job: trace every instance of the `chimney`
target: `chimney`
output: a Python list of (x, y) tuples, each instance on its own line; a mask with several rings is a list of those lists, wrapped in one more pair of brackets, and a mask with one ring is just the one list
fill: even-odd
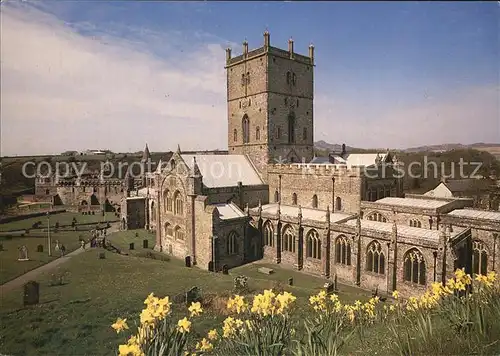
[(248, 53), (248, 42), (245, 40), (243, 43), (243, 56), (244, 54), (245, 58)]
[(268, 31), (266, 30), (264, 33), (264, 45), (267, 49), (270, 45), (270, 35)]
[(231, 48), (227, 47), (229, 48), (226, 48), (226, 61), (228, 62), (231, 58)]
[(294, 48), (294, 42), (292, 38), (290, 38), (288, 42), (288, 51), (289, 49), (290, 58), (293, 58)]
[(311, 44), (309, 46), (309, 55), (311, 63), (312, 64), (314, 64), (314, 46), (315, 45)]

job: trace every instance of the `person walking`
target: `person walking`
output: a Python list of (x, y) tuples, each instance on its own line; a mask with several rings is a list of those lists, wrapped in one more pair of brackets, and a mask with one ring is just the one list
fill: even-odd
[(60, 249), (61, 253), (61, 257), (64, 257), (66, 248), (65, 247), (63, 244)]
[(80, 239), (81, 247), (84, 251), (85, 249), (85, 240), (82, 239), (81, 241)]

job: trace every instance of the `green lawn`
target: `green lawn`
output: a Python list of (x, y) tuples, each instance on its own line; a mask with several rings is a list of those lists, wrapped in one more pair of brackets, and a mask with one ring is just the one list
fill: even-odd
[[(106, 252), (106, 259), (98, 259), (98, 249), (93, 249), (76, 256), (55, 270), (40, 276), (40, 304), (35, 307), (22, 308), (22, 290), (18, 289), (4, 294), (2, 299), (0, 352), (18, 355), (111, 355), (116, 352), (118, 344), (124, 340), (122, 335), (118, 335), (109, 327), (118, 316), (127, 318), (130, 325), (134, 325), (143, 306), (143, 300), (151, 291), (160, 296), (173, 296), (184, 292), (192, 286), (199, 286), (206, 297), (210, 294), (228, 295), (232, 292), (234, 276), (244, 274), (249, 276), (249, 289), (256, 292), (276, 285), (268, 276), (255, 273), (256, 265), (249, 265), (232, 270), (230, 275), (215, 274), (195, 268), (185, 268), (180, 260), (172, 259), (169, 262)], [(283, 288), (298, 296), (297, 308), (303, 311), (309, 295), (316, 293), (323, 284), (324, 280), (304, 275), (292, 270), (283, 270), (272, 267), (277, 271), (273, 276), (280, 280), (286, 279), (290, 276), (294, 278), (295, 286)], [(209, 307), (204, 314), (194, 325), (195, 333), (204, 334), (212, 327), (219, 326), (225, 316), (215, 307)], [(51, 273), (64, 274), (67, 284), (49, 287)], [(186, 307), (182, 305), (174, 305), (174, 318), (183, 317), (186, 313)], [(125, 240), (129, 233), (119, 233), (118, 238)], [(341, 288), (341, 298), (345, 297)]]
[[(76, 218), (78, 224), (97, 223), (105, 221), (120, 221), (113, 213), (108, 212), (104, 218), (102, 214), (90, 215), (83, 215), (80, 213), (65, 212), (56, 214), (50, 215), (50, 224), (52, 228), (57, 221), (61, 225), (71, 225), (73, 218)], [(39, 216), (11, 222), (0, 224), (0, 232), (15, 231), (25, 229), (31, 229), (33, 224), (39, 221), (42, 223), (41, 227), (46, 229), (48, 225), (47, 216)]]
[[(154, 234), (142, 229), (136, 230), (119, 231), (112, 234), (107, 237), (108, 241), (110, 241), (112, 245), (118, 248), (124, 252), (130, 254), (138, 255), (143, 255), (146, 251), (150, 251), (154, 248), (155, 242), (155, 234)], [(148, 248), (146, 249), (143, 248), (143, 240), (148, 240)], [(130, 243), (134, 243), (134, 250), (129, 250)]]
[[(0, 242), (3, 246), (3, 251), (0, 251), (0, 285), (35, 268), (47, 263), (59, 257), (60, 253), (54, 251), (55, 241), (59, 240), (60, 244), (64, 244), (67, 253), (81, 247), (79, 240), (81, 238), (89, 240), (91, 236), (90, 231), (63, 231), (56, 233), (51, 233), (52, 249), (52, 258), (48, 254), (48, 246), (47, 233), (37, 232), (33, 232), (23, 237), (17, 236), (12, 238), (0, 237)], [(18, 261), (19, 255), (19, 249), (22, 245), (27, 246), (29, 261)], [(37, 252), (37, 245), (43, 245), (43, 252)]]

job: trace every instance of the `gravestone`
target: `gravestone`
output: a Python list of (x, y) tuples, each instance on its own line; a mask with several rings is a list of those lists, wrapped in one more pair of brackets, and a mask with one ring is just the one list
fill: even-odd
[(185, 266), (187, 267), (191, 267), (191, 256), (186, 256), (185, 259)]
[(19, 248), (19, 256), (18, 261), (29, 261), (28, 252), (28, 251), (27, 247), (23, 245), (23, 246)]
[(228, 270), (229, 272), (229, 269), (227, 265), (225, 265), (227, 264), (223, 265), (222, 269), (222, 273), (225, 275), (228, 275), (229, 274)]
[(61, 249), (60, 248), (59, 240), (56, 240), (55, 251), (56, 252), (57, 252)]
[(324, 288), (326, 293), (329, 294), (333, 293), (334, 291), (334, 283), (330, 282), (326, 282), (323, 287)]
[(274, 270), (266, 267), (260, 267), (259, 269), (258, 267), (258, 272), (269, 275), (274, 273)]
[(334, 281), (333, 288), (335, 293), (339, 292), (338, 291), (337, 275), (336, 272), (334, 276)]
[(148, 247), (148, 240), (146, 239), (144, 240), (143, 241), (143, 248), (147, 249)]
[(293, 286), (293, 278), (289, 277), (291, 278), (288, 278), (288, 285)]
[(134, 243), (130, 243), (129, 248), (129, 250), (134, 250)]
[(39, 304), (39, 284), (34, 281), (30, 281), (24, 285), (24, 295), (23, 302), (24, 306)]
[(43, 245), (38, 245), (37, 248), (37, 252), (43, 252)]
[(105, 253), (103, 252), (99, 252), (99, 259), (105, 259)]
[(200, 288), (199, 288), (195, 286), (186, 292), (186, 305), (190, 306), (192, 302), (201, 302), (202, 298), (202, 294)]
[(208, 271), (213, 272), (214, 267), (213, 262), (214, 261), (210, 261), (208, 264)]

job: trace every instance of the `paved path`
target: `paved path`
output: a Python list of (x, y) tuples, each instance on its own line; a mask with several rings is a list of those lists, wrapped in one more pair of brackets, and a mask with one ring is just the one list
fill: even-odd
[[(0, 297), (4, 293), (12, 290), (22, 286), (29, 281), (34, 279), (42, 273), (50, 270), (68, 261), (72, 257), (80, 254), (86, 251), (90, 251), (90, 243), (86, 243), (85, 249), (80, 248), (62, 257), (56, 259), (48, 263), (34, 269), (0, 286)], [(112, 225), (108, 232), (111, 233), (118, 231), (118, 225), (114, 226)]]

